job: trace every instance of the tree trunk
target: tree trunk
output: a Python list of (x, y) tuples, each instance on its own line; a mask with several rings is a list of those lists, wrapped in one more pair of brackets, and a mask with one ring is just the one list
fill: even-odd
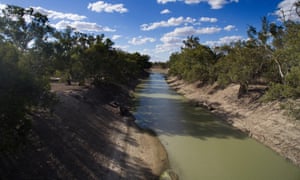
[(248, 83), (240, 83), (240, 87), (238, 93), (238, 98), (241, 98), (243, 95), (248, 93)]
[(67, 78), (66, 82), (67, 80), (67, 85), (71, 85), (72, 84), (71, 81), (72, 80), (71, 73), (69, 73), (67, 74)]
[(284, 81), (284, 74), (283, 74), (281, 66), (277, 59), (275, 58), (274, 60), (278, 68), (279, 74), (281, 78), (282, 81)]

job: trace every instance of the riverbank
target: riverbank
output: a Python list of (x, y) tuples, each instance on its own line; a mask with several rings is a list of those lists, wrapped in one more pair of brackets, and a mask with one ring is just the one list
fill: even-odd
[(168, 160), (166, 151), (156, 136), (137, 127), (134, 122), (132, 117), (128, 113), (120, 112), (120, 104), (125, 105), (130, 97), (127, 94), (126, 90), (113, 86), (104, 86), (97, 89), (92, 87), (69, 86), (59, 83), (52, 83), (52, 91), (56, 93), (60, 103), (55, 105), (51, 113), (44, 111), (38, 111), (33, 115), (32, 130), (30, 138), (30, 142), (23, 151), (13, 155), (0, 155), (0, 179), (107, 179), (158, 179), (160, 174), (168, 167)]
[(217, 88), (216, 85), (204, 86), (199, 83), (189, 84), (174, 77), (168, 77), (167, 81), (171, 87), (188, 99), (192, 101), (194, 105), (204, 106), (205, 107), (225, 120), (233, 126), (249, 134), (253, 138), (269, 147), (287, 159), (291, 161), (299, 167), (300, 167), (300, 122), (292, 119), (284, 115), (284, 113), (280, 108), (280, 102), (261, 103), (256, 99), (260, 96), (254, 92), (249, 96), (238, 99), (237, 96), (239, 85), (231, 85), (224, 89)]

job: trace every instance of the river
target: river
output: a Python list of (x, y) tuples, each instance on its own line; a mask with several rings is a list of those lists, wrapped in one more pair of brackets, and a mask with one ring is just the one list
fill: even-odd
[(136, 118), (136, 122), (143, 127), (150, 128), (155, 131), (168, 152), (171, 168), (176, 171), (181, 180), (280, 180), (300, 180), (300, 169), (284, 159), (273, 151), (223, 122), (208, 111), (202, 108), (190, 106), (184, 98), (169, 87), (165, 80), (163, 75), (158, 73), (153, 73), (137, 87), (136, 96), (136, 105), (133, 113)]

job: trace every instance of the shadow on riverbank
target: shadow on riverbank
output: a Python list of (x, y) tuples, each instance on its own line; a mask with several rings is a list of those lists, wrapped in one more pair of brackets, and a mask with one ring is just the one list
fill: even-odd
[[(130, 119), (124, 119), (120, 114), (119, 109), (108, 104), (114, 97), (110, 96), (115, 93), (120, 96), (115, 89), (110, 91), (105, 88), (98, 90), (73, 86), (66, 86), (58, 85), (55, 90), (58, 96), (60, 101), (55, 107), (52, 114), (42, 111), (36, 112), (33, 117), (33, 128), (29, 144), (20, 152), (16, 154), (0, 154), (0, 179), (157, 179), (163, 167), (162, 163), (167, 163), (167, 154), (160, 148), (158, 139), (142, 131), (132, 124)], [(159, 151), (161, 156), (156, 156)], [(141, 139), (146, 139), (145, 143)]]

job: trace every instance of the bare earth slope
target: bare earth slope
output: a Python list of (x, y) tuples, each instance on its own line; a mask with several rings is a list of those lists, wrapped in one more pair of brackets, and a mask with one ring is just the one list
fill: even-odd
[(168, 163), (167, 155), (163, 146), (157, 138), (141, 130), (135, 125), (130, 117), (122, 117), (119, 112), (119, 108), (110, 102), (114, 100), (112, 94), (119, 93), (114, 90), (105, 88), (98, 90), (91, 88), (84, 88), (76, 86), (66, 86), (62, 84), (52, 84), (52, 90), (55, 91), (60, 101), (55, 107), (52, 115), (46, 112), (40, 112), (35, 114), (33, 121), (33, 131), (31, 137), (32, 144), (28, 145), (26, 149), (14, 156), (8, 156), (0, 155), (0, 179), (113, 179), (157, 179), (161, 172), (167, 167)]
[(248, 133), (252, 137), (271, 148), (297, 165), (300, 166), (300, 121), (293, 120), (286, 116), (280, 108), (278, 102), (274, 102), (263, 104), (255, 100), (255, 94), (250, 98), (242, 98), (238, 99), (237, 97), (239, 86), (237, 85), (231, 85), (225, 89), (217, 89), (215, 85), (209, 86), (199, 86), (199, 83), (189, 84), (186, 83), (173, 77), (169, 77), (168, 81), (172, 87), (187, 98), (207, 107), (234, 126)]

